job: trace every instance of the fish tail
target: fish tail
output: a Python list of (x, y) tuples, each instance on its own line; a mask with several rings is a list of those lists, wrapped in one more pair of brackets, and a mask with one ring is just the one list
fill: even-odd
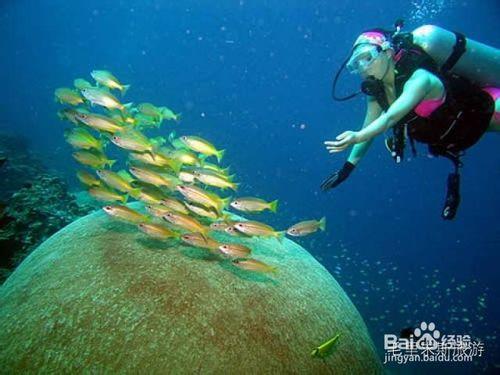
[(126, 123), (126, 120), (128, 116), (127, 117), (128, 113), (129, 112), (120, 112), (119, 117), (120, 115), (120, 120), (122, 123)]
[(222, 209), (226, 208), (231, 201), (233, 199), (230, 197), (225, 198), (221, 199), (222, 203), (221, 212), (222, 210)]
[(219, 217), (221, 219), (225, 222), (229, 220), (230, 218), (230, 214), (226, 213), (222, 213)]
[(279, 270), (278, 267), (274, 266), (270, 266), (269, 271), (269, 272), (274, 274), (278, 273)]
[(104, 142), (106, 141), (102, 138), (97, 140), (97, 147), (96, 147), (98, 151), (103, 152), (104, 152), (104, 149), (108, 142)]
[(155, 154), (154, 154), (153, 150), (147, 150), (144, 152), (148, 154), (153, 158), (151, 159), (156, 160)]
[(276, 237), (280, 244), (284, 243), (283, 242), (284, 236), (285, 238), (286, 231), (278, 231), (280, 232), (276, 232)]
[(129, 102), (129, 103), (124, 104), (121, 109), (122, 113), (130, 113), (130, 111), (133, 107), (133, 102)]
[(183, 113), (176, 113), (178, 114), (174, 114), (174, 120), (177, 122), (179, 122), (181, 118), (182, 114)]
[(128, 199), (128, 195), (123, 195), (120, 200), (122, 203), (126, 203)]
[(164, 119), (163, 113), (160, 113), (158, 116), (158, 117), (157, 127), (161, 127), (159, 126), (163, 123)]
[(110, 138), (106, 135), (108, 134), (99, 133), (100, 140), (104, 149), (110, 142)]
[(168, 109), (168, 108), (164, 106), (160, 106), (159, 108), (158, 106), (159, 114), (160, 115), (162, 119), (166, 116), (165, 113)]
[(172, 159), (168, 164), (169, 167), (178, 175), (182, 167), (182, 163), (176, 160), (174, 160)]
[(171, 143), (175, 140), (176, 134), (175, 130), (174, 132), (173, 130), (168, 136), (168, 141)]
[(209, 238), (208, 236), (210, 229), (207, 227), (205, 227), (199, 232), (205, 242), (207, 242)]
[(310, 355), (312, 356), (310, 357), (319, 357), (319, 352), (318, 348), (314, 348), (316, 349), (313, 349)]
[(225, 153), (225, 150), (218, 150), (220, 151), (216, 151), (216, 157), (218, 162), (220, 163), (220, 162), (223, 157)]
[(241, 184), (239, 183), (232, 183), (230, 187), (232, 190), (237, 191), (237, 190)]
[(141, 193), (141, 189), (139, 188), (135, 188), (129, 191), (129, 195), (133, 197), (134, 199), (138, 199), (137, 198), (140, 194)]
[(151, 142), (155, 148), (158, 148), (165, 144), (167, 140), (163, 137), (159, 136), (160, 137), (157, 137), (150, 139)]
[(129, 117), (127, 117), (124, 121), (128, 124), (132, 124), (130, 125), (134, 126), (138, 125), (138, 121), (131, 113)]
[(319, 222), (319, 228), (323, 231), (325, 231), (326, 225), (326, 217), (322, 217)]
[(269, 207), (270, 211), (274, 213), (276, 213), (277, 210), (278, 200), (273, 200), (275, 201), (270, 202)]
[(179, 240), (180, 239), (182, 234), (178, 232), (172, 231), (171, 239), (172, 238), (176, 240)]
[(109, 165), (110, 168), (115, 164), (117, 160), (107, 160), (105, 164)]
[(122, 97), (123, 96), (124, 96), (130, 87), (130, 83), (129, 85), (122, 85), (120, 89)]

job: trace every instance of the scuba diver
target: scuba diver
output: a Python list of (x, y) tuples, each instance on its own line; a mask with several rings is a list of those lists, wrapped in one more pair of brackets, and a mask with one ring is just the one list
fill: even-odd
[[(324, 142), (329, 153), (340, 152), (354, 144), (346, 163), (321, 184), (323, 192), (335, 187), (348, 178), (367, 151), (376, 136), (392, 128), (392, 135), (386, 137), (386, 146), (397, 163), (403, 160), (405, 144), (409, 143), (416, 156), (415, 141), (427, 144), (431, 155), (445, 157), (453, 161), (454, 171), (448, 175), (446, 200), (441, 215), (444, 220), (454, 219), (460, 200), (460, 178), (459, 171), (462, 166), (461, 157), (466, 149), (477, 143), (485, 132), (500, 132), (500, 50), (466, 38), (463, 34), (451, 32), (436, 26), (426, 25), (418, 28), (412, 32), (401, 32), (403, 21), (397, 20), (394, 31), (374, 29), (363, 32), (356, 40), (349, 56), (336, 74), (333, 84), (332, 95), (335, 100), (342, 101), (350, 99), (362, 92), (367, 95), (367, 110), (362, 128), (358, 131), (344, 131), (333, 141)], [(344, 67), (352, 73), (359, 74), (363, 79), (360, 92), (344, 97), (338, 97), (335, 92), (337, 81)]]

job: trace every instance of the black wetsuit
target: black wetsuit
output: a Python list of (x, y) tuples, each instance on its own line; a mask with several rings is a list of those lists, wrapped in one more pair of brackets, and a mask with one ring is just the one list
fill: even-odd
[[(420, 116), (413, 110), (401, 119), (393, 128), (394, 135), (390, 143), (392, 150), (393, 156), (398, 162), (402, 160), (406, 136), (410, 141), (414, 155), (415, 153), (414, 140), (428, 145), (430, 153), (434, 155), (448, 157), (454, 164), (455, 168), (454, 172), (449, 174), (447, 181), (447, 193), (442, 215), (445, 220), (454, 219), (460, 200), (459, 188), (460, 182), (459, 167), (461, 167), (460, 157), (466, 149), (478, 142), (487, 129), (495, 110), (495, 103), (491, 96), (469, 80), (453, 74), (448, 70), (438, 69), (436, 63), (419, 47), (414, 45), (402, 52), (395, 66), (395, 81), (396, 97), (400, 96), (406, 82), (417, 69), (425, 69), (440, 78), (444, 86), (446, 94), (445, 101), (427, 117)], [(457, 32), (457, 41), (463, 40), (462, 48), (455, 48), (453, 53), (449, 60), (453, 64), (445, 64), (449, 70), (460, 56), (465, 47), (465, 39)], [(385, 92), (376, 99), (383, 109), (387, 109), (388, 105)]]
[[(406, 126), (407, 135), (413, 140), (427, 144), (431, 153), (437, 155), (445, 155), (449, 153), (458, 154), (478, 142), (487, 129), (495, 109), (495, 104), (491, 96), (480, 88), (461, 77), (449, 74), (443, 76), (431, 71), (431, 73), (436, 74), (443, 82), (446, 94), (445, 102), (442, 104), (427, 117), (422, 117), (412, 111), (399, 121), (395, 126)], [(405, 81), (399, 80), (396, 74), (396, 91), (397, 97), (401, 94)]]

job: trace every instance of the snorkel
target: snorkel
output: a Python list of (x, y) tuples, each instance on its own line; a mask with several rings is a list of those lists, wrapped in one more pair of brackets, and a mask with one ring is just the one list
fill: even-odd
[(338, 69), (334, 78), (332, 86), (332, 98), (336, 101), (347, 101), (357, 96), (362, 93), (371, 96), (379, 97), (383, 98), (382, 103), (387, 105), (385, 109), (389, 107), (386, 99), (382, 81), (388, 71), (389, 67), (388, 65), (382, 79), (377, 79), (372, 76), (368, 76), (361, 84), (360, 90), (352, 94), (346, 96), (340, 97), (336, 94), (336, 89), (337, 83), (342, 72), (347, 66), (357, 48), (361, 45), (366, 44), (376, 45), (379, 52), (386, 50), (388, 48), (394, 48), (396, 53), (399, 51), (404, 43), (404, 38), (398, 38), (404, 25), (403, 20), (399, 19), (395, 23), (395, 28), (393, 31), (389, 31), (382, 29), (374, 29), (364, 32), (362, 35), (370, 33), (379, 34), (385, 38), (387, 44), (382, 44), (365, 41), (358, 42), (359, 38), (358, 39), (352, 48), (348, 56)]

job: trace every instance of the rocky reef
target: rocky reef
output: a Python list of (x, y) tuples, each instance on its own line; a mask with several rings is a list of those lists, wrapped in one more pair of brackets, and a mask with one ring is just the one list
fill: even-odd
[(68, 191), (68, 187), (61, 177), (55, 175), (44, 166), (40, 159), (29, 151), (29, 146), (22, 137), (1, 133), (0, 138), (0, 173), (1, 184), (0, 189), (0, 246), (1, 250), (0, 263), (0, 284), (4, 281), (16, 266), (37, 246), (54, 233), (78, 218), (92, 211), (93, 207), (85, 204), (81, 205), (77, 203), (74, 196)]

